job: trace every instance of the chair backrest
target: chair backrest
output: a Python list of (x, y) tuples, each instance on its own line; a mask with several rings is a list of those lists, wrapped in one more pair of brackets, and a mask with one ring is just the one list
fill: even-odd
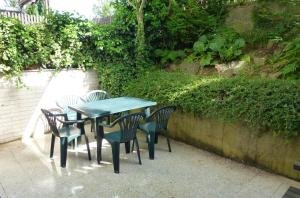
[(54, 135), (58, 137), (60, 136), (57, 126), (57, 122), (56, 117), (54, 114), (49, 111), (45, 109), (41, 109), (42, 112), (45, 116), (47, 120), (51, 130)]
[(84, 98), (86, 102), (90, 102), (99, 100), (108, 99), (109, 97), (108, 93), (102, 90), (95, 90), (88, 92)]
[(121, 133), (121, 136), (120, 141), (122, 142), (126, 142), (132, 140), (136, 137), (136, 134), (137, 128), (141, 120), (144, 118), (145, 114), (143, 113), (133, 113), (135, 114), (131, 114), (123, 116), (117, 119), (116, 121), (119, 125)]
[(69, 113), (75, 113), (74, 111), (70, 110), (68, 106), (72, 105), (81, 104), (85, 102), (81, 99), (82, 98), (76, 95), (67, 95), (62, 97), (57, 100), (56, 101), (56, 105), (63, 110), (63, 112), (68, 114)]
[(158, 131), (165, 130), (166, 132), (168, 123), (171, 113), (173, 112), (177, 109), (176, 108), (175, 106), (165, 106), (167, 107), (163, 107), (156, 110), (147, 118), (147, 121), (155, 122), (155, 130)]

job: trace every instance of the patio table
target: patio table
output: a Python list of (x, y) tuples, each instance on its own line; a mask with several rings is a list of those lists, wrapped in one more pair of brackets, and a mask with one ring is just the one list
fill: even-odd
[[(97, 145), (97, 161), (99, 164), (102, 159), (101, 152), (102, 143), (102, 139), (104, 135), (103, 126), (98, 125), (104, 117), (118, 113), (125, 112), (130, 110), (139, 109), (144, 109), (146, 116), (150, 116), (150, 107), (156, 105), (157, 103), (152, 101), (148, 101), (143, 99), (131, 97), (117, 97), (119, 98), (114, 98), (95, 101), (82, 104), (69, 106), (69, 108), (77, 112), (77, 119), (81, 119), (81, 116), (84, 115), (90, 118), (95, 120), (96, 137)], [(130, 153), (130, 142), (125, 143), (126, 153)]]

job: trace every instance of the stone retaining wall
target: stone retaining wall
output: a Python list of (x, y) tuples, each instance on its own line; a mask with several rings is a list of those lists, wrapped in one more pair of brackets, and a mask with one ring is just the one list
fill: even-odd
[(171, 118), (169, 124), (170, 134), (172, 138), (182, 141), (200, 148), (208, 150), (229, 158), (260, 167), (279, 174), (298, 180), (300, 180), (300, 174), (292, 168), (294, 164), (297, 160), (300, 160), (300, 138), (295, 138), (288, 140), (278, 137), (273, 136), (271, 132), (259, 132), (258, 130), (252, 129), (240, 124), (234, 124), (217, 121), (216, 120), (202, 119), (189, 113), (176, 112)]
[(93, 71), (84, 72), (80, 70), (64, 70), (54, 75), (52, 70), (46, 71), (28, 71), (23, 73), (22, 80), (25, 84), (25, 88), (16, 88), (13, 83), (7, 81), (0, 77), (0, 143), (4, 143), (10, 141), (23, 137), (28, 137), (37, 132), (41, 132), (40, 127), (41, 112), (40, 107), (48, 108), (52, 108), (56, 107), (55, 100), (63, 95), (71, 94), (84, 95), (87, 91), (99, 88), (98, 87), (98, 82), (97, 73)]

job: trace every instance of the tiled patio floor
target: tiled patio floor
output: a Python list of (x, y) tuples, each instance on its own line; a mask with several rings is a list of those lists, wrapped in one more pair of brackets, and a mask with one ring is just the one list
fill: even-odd
[(136, 153), (125, 154), (123, 145), (121, 150), (120, 175), (113, 173), (111, 150), (108, 144), (104, 144), (102, 164), (98, 165), (95, 160), (96, 146), (94, 138), (90, 137), (90, 144), (92, 148), (92, 161), (88, 161), (84, 145), (79, 145), (76, 152), (70, 148), (68, 152), (67, 168), (59, 168), (59, 145), (57, 140), (55, 149), (54, 160), (49, 160), (49, 147), (50, 133), (41, 138), (35, 138), (27, 144), (17, 141), (6, 144), (0, 145), (0, 197), (19, 197), (23, 198), (32, 197), (57, 197), (61, 198), (68, 197), (180, 197), (202, 197), (207, 198), (214, 197), (253, 197), (257, 198), (264, 197), (281, 197), (290, 186), (300, 187), (298, 182), (229, 160), (199, 149), (175, 141), (171, 141), (173, 152), (168, 153), (165, 139), (161, 137), (156, 150), (156, 157), (154, 161), (148, 159), (147, 146), (142, 135), (139, 139), (142, 149), (142, 165), (138, 165)]

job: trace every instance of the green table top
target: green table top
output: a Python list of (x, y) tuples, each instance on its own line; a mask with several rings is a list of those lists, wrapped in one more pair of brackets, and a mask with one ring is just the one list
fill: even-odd
[(119, 98), (114, 98), (102, 100), (95, 101), (82, 104), (69, 106), (69, 108), (77, 112), (92, 118), (100, 117), (113, 114), (127, 111), (141, 108), (145, 108), (153, 106), (154, 106), (158, 103), (152, 101), (148, 101), (143, 99), (130, 97), (117, 97)]

